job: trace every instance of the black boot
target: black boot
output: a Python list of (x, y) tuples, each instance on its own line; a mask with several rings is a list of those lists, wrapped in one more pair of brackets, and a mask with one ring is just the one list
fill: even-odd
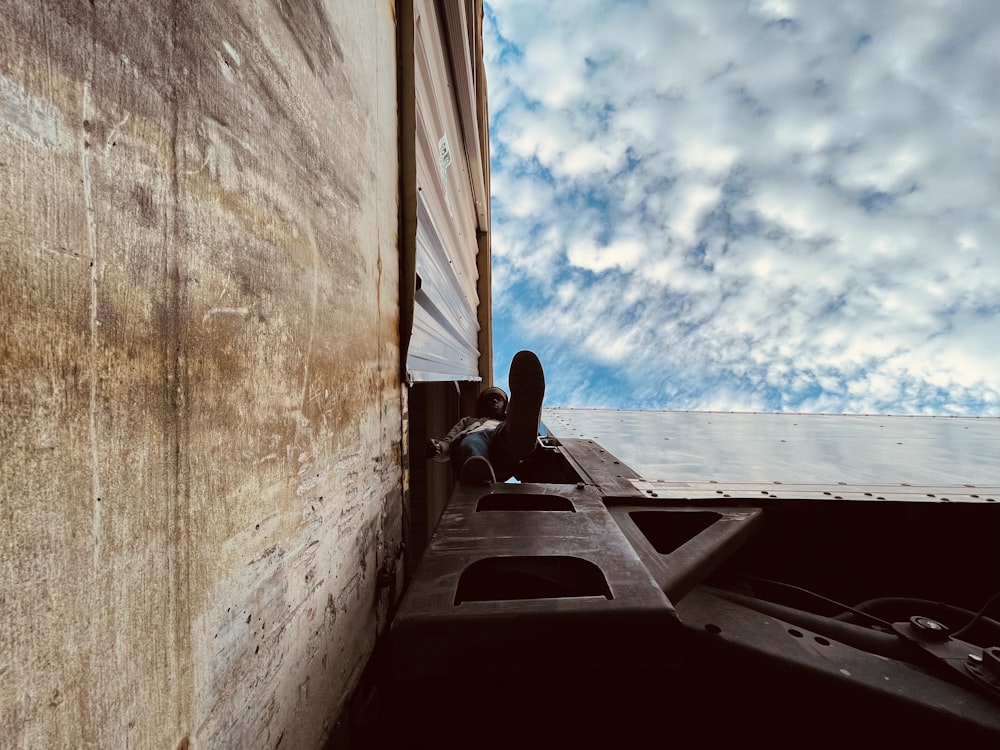
[(543, 369), (537, 356), (532, 351), (518, 351), (511, 362), (509, 376), (510, 398), (507, 409), (503, 434), (510, 452), (516, 460), (523, 459), (534, 450), (537, 440), (545, 385)]

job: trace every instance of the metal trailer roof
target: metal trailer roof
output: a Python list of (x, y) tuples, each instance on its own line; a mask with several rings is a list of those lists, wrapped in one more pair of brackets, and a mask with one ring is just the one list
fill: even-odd
[(631, 481), (637, 489), (657, 498), (761, 497), (831, 498), (867, 500), (922, 500), (938, 502), (1000, 502), (1000, 418), (759, 413), (688, 412), (552, 408), (543, 410), (543, 424), (555, 438), (590, 438), (642, 477)]

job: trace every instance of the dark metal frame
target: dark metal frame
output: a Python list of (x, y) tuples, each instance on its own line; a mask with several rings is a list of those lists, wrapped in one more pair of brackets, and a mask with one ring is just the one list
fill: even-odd
[[(1000, 507), (983, 503), (864, 502), (786, 497), (653, 496), (639, 475), (593, 440), (550, 440), (542, 463), (559, 483), (458, 486), (394, 620), (386, 712), (396, 730), (379, 735), (388, 747), (566, 747), (661, 745), (692, 747), (867, 747), (1000, 747), (1000, 703), (988, 680), (1000, 629), (986, 612), (966, 632), (957, 632), (1000, 586)], [(603, 573), (611, 593), (579, 589), (580, 580), (554, 564), (531, 567), (547, 556), (587, 560)], [(458, 602), (455, 593), (469, 567), (485, 558), (502, 561), (482, 579), (485, 595)], [(913, 624), (921, 617), (941, 623), (941, 628)]]

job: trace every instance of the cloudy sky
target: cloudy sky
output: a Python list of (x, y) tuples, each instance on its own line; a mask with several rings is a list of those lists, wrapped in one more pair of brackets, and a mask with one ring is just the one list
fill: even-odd
[(519, 347), (537, 350), (547, 368), (547, 406), (871, 413), (1000, 414), (1000, 4), (995, 0), (896, 1), (696, 0), (487, 0), (485, 38), (491, 114), (494, 314), (497, 382), (505, 386), (508, 362)]

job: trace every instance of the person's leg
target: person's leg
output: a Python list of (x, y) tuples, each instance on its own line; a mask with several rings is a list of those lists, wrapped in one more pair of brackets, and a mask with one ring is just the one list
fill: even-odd
[(499, 428), (498, 428), (495, 438), (491, 441), (489, 451), (488, 457), (493, 468), (495, 476), (498, 481), (504, 482), (512, 476), (519, 461), (519, 459), (513, 456), (506, 443)]
[[(515, 354), (510, 367), (509, 376), (510, 397), (504, 422), (498, 432), (506, 444), (505, 450), (513, 461), (512, 468), (518, 461), (531, 453), (536, 446), (545, 387), (544, 373), (540, 362), (535, 354), (529, 351), (520, 351)], [(494, 446), (492, 452), (497, 453), (497, 446)]]
[(495, 429), (487, 429), (470, 433), (464, 436), (457, 445), (453, 445), (451, 451), (451, 459), (454, 471), (460, 481), (474, 483), (492, 481), (496, 479), (491, 459), (491, 445), (495, 440)]
[(450, 453), (452, 462), (457, 472), (467, 460), (473, 456), (489, 457), (489, 445), (494, 436), (494, 430), (488, 429), (465, 434), (457, 444), (451, 446)]

